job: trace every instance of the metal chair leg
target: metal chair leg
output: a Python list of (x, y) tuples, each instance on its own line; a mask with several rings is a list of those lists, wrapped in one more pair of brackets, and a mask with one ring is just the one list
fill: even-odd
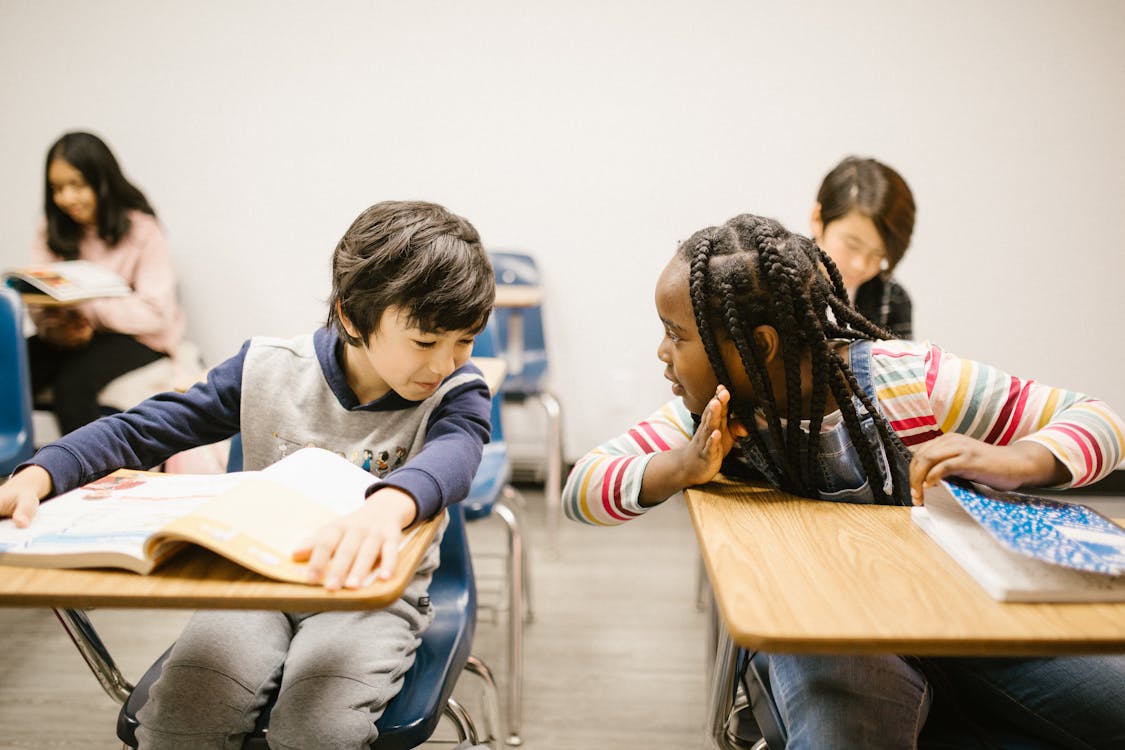
[(485, 730), (484, 735), (487, 739), (487, 743), (499, 750), (499, 739), (501, 728), (499, 705), (499, 692), (491, 670), (486, 664), (474, 655), (470, 655), (466, 664), (465, 670), (477, 676), (482, 681), (482, 701), (484, 705), (485, 721)]
[(727, 730), (728, 719), (735, 695), (738, 650), (724, 630), (718, 640), (718, 646), (716, 650), (710, 697), (709, 738), (715, 747), (724, 750), (741, 750), (738, 745), (734, 744)]
[[(532, 578), (530, 574), (530, 555), (524, 550), (519, 555), (522, 571), (522, 593), (523, 621), (528, 624), (534, 620), (534, 613), (532, 601)], [(506, 506), (515, 517), (515, 523), (518, 530), (525, 526), (523, 510), (527, 506), (522, 494), (511, 485), (506, 485), (503, 491), (503, 500)], [(507, 518), (504, 523), (509, 523), (509, 530), (512, 527)]]
[(548, 550), (552, 557), (557, 557), (559, 553), (558, 537), (561, 514), (562, 462), (562, 430), (561, 407), (558, 400), (552, 393), (545, 391), (537, 394), (536, 399), (543, 409), (547, 418), (546, 474), (544, 488), (548, 537)]
[(127, 700), (134, 686), (125, 679), (84, 611), (72, 609), (53, 609), (58, 620), (107, 694), (114, 700), (122, 704)]
[(479, 738), (470, 714), (451, 696), (447, 701), (443, 713), (454, 725), (459, 741), (467, 740), (474, 745), (479, 743)]
[(523, 627), (523, 583), (525, 567), (522, 528), (515, 506), (501, 498), (494, 504), (494, 511), (507, 525), (509, 532), (509, 623), (508, 643), (509, 647), (508, 672), (508, 736), (505, 743), (514, 747), (523, 743), (520, 734), (522, 719)]

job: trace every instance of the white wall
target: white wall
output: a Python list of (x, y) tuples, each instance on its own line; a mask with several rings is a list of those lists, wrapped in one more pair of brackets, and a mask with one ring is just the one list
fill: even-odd
[(472, 219), (489, 246), (527, 248), (539, 256), (547, 279), (547, 322), (556, 382), (566, 415), (566, 453), (573, 459), (669, 395), (654, 353), (660, 335), (652, 303), (652, 284), (679, 239), (743, 211), (774, 215), (801, 232), (822, 174), (846, 153), (878, 156), (905, 174), (920, 204), (915, 240), (899, 274), (914, 296), (918, 335), (1027, 376), (1097, 394), (1125, 410), (1125, 357), (1121, 343), (1125, 174), (1125, 4), (1109, 0), (902, 2), (536, 2), (221, 2), (0, 0), (0, 267), (24, 261), (40, 208), (44, 151), (66, 129), (91, 129), (104, 135), (166, 224), (180, 270), (191, 335), (214, 364), (254, 333), (288, 335), (308, 330), (323, 318), (330, 251), (353, 217), (371, 202), (391, 198), (433, 199)]

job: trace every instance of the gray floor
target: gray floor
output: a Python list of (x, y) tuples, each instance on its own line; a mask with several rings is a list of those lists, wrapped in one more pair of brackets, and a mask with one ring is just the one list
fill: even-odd
[[(526, 626), (523, 744), (532, 750), (564, 750), (596, 748), (694, 749), (703, 745), (705, 616), (695, 608), (696, 546), (683, 502), (672, 502), (639, 521), (616, 529), (591, 529), (563, 520), (558, 557), (548, 555), (542, 496), (535, 486), (521, 488), (527, 500), (525, 517), (532, 560), (534, 621)], [(113, 731), (118, 707), (102, 690), (49, 610), (0, 609), (0, 748), (79, 748), (97, 750), (119, 747)], [(483, 603), (474, 651), (493, 669), (503, 694), (506, 678), (505, 613), (494, 606), (503, 600), (501, 572), (506, 541), (501, 522), (487, 519), (469, 525)], [(127, 678), (134, 681), (174, 638), (188, 615), (183, 612), (98, 610), (90, 616)], [(479, 682), (466, 675), (455, 694), (479, 716)], [(434, 747), (453, 736), (443, 721)]]

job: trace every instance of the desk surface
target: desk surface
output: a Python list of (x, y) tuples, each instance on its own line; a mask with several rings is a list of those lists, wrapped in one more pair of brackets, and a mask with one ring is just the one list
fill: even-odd
[(931, 655), (1037, 655), (1069, 653), (1125, 652), (1125, 604), (1021, 604), (996, 602), (910, 519), (908, 508), (809, 501), (770, 489), (722, 481), (684, 491), (685, 498), (695, 527), (720, 612), (730, 636), (739, 646), (777, 652), (830, 653), (889, 653)]
[(291, 611), (316, 611), (328, 609), (371, 609), (385, 606), (398, 598), (406, 587), (444, 517), (440, 515), (420, 525), (401, 551), (395, 575), (390, 580), (377, 582), (360, 589), (329, 592), (320, 586), (278, 582), (258, 575), (202, 548), (186, 548), (150, 575), (108, 569), (72, 570), (0, 566), (0, 606), (23, 606), (67, 608), (111, 607), (116, 608), (213, 609), (269, 609)]

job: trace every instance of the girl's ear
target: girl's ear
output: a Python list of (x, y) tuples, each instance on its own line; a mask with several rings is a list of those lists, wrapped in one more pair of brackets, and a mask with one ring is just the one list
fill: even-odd
[(776, 329), (770, 325), (764, 324), (756, 327), (753, 332), (753, 336), (755, 344), (761, 353), (765, 362), (769, 364), (781, 355), (780, 346), (780, 338)]
[(822, 238), (824, 227), (822, 216), (822, 207), (819, 202), (815, 202), (812, 211), (810, 218), (810, 230), (813, 239), (819, 244)]

